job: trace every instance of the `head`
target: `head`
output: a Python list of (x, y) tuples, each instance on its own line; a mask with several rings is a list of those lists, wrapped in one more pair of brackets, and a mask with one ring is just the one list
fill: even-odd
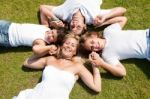
[(67, 58), (65, 59), (70, 59), (75, 55), (76, 55), (78, 50), (79, 44), (79, 36), (72, 34), (74, 33), (70, 33), (66, 35), (65, 36), (63, 40), (62, 44), (60, 48), (59, 55), (58, 57)]
[(72, 18), (71, 23), (70, 21), (69, 27), (72, 32), (77, 35), (80, 35), (85, 32), (86, 29), (86, 25), (84, 16), (82, 15), (80, 11), (76, 13), (75, 13)]
[(84, 48), (85, 49), (88, 51), (93, 51), (98, 52), (102, 50), (104, 46), (103, 47), (104, 43), (103, 45), (103, 39), (99, 32), (89, 32), (85, 33), (83, 36), (82, 34), (81, 40), (81, 44)]
[(55, 43), (57, 41), (58, 31), (59, 30), (54, 29), (46, 31), (46, 38), (45, 36), (47, 43)]

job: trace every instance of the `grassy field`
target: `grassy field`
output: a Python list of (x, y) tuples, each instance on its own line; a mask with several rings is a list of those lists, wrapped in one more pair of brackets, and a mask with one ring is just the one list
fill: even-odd
[[(102, 83), (102, 92), (98, 94), (94, 93), (84, 85), (82, 81), (78, 81), (72, 91), (70, 97), (70, 99), (150, 99), (150, 63), (146, 60), (130, 59), (128, 60), (122, 61), (126, 68), (127, 72), (127, 76), (123, 78), (117, 78), (113, 76), (105, 71), (101, 69)], [(25, 58), (29, 57), (32, 53), (31, 48), (25, 47), (11, 48), (9, 49), (0, 47), (0, 99), (11, 99), (11, 97), (18, 94), (21, 90), (29, 88), (32, 88), (40, 81), (41, 77), (42, 71), (36, 71), (24, 68), (22, 68), (22, 63), (24, 62)], [(57, 5), (61, 4), (64, 0), (1, 0), (0, 3), (0, 19), (6, 19), (15, 22), (19, 22), (38, 23), (38, 19), (37, 15), (38, 9), (40, 4), (50, 4)], [(150, 5), (149, 0), (103, 0), (103, 3), (102, 8), (110, 8), (118, 6), (122, 6), (128, 9), (126, 15), (128, 19), (128, 22), (124, 29), (144, 29), (150, 27)]]

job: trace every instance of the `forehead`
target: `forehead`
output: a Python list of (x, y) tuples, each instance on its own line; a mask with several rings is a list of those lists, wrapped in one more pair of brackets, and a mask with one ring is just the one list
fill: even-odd
[(68, 38), (64, 41), (67, 42), (69, 42), (77, 44), (79, 42), (74, 38)]

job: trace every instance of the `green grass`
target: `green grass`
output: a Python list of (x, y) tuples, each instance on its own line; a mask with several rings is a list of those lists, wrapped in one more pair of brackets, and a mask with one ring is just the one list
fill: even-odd
[[(121, 79), (122, 78), (117, 78), (113, 76), (105, 71), (101, 69), (102, 83), (102, 92), (98, 94), (95, 93), (89, 89), (84, 85), (82, 81), (77, 82), (75, 86), (72, 91), (70, 97), (70, 99), (146, 99), (150, 98), (150, 63), (146, 60), (130, 59), (128, 60), (122, 61), (126, 68), (127, 72), (127, 76)], [(21, 90), (29, 88), (32, 88), (40, 81), (41, 77), (42, 71), (34, 71), (29, 69), (23, 68), (22, 67), (22, 63), (24, 62), (25, 58), (29, 57), (32, 53), (31, 48), (23, 47), (19, 47), (17, 48), (13, 48), (9, 49), (5, 48), (0, 48), (0, 99), (11, 99), (11, 97), (18, 94)], [(1, 0), (0, 3), (0, 19), (5, 19), (10, 20), (14, 22), (21, 22), (38, 23), (37, 11), (40, 4), (50, 4), (57, 5), (61, 4), (64, 0)], [(102, 8), (110, 8), (118, 6), (122, 6), (128, 9), (126, 15), (128, 19), (128, 22), (126, 26), (125, 25), (125, 29), (144, 29), (150, 27), (150, 5), (149, 0), (103, 0), (104, 4), (103, 2)]]

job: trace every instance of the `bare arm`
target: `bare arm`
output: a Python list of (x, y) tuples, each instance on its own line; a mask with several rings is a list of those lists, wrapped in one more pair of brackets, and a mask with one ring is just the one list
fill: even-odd
[(43, 69), (45, 67), (46, 63), (46, 57), (42, 58), (37, 58), (37, 57), (33, 55), (34, 56), (30, 56), (32, 57), (26, 59), (23, 65), (25, 67), (26, 67), (34, 69)]
[[(55, 53), (57, 49), (58, 48), (54, 45), (46, 45), (45, 41), (41, 40), (35, 40), (33, 44), (33, 45), (32, 49), (34, 54), (36, 57), (40, 57), (44, 56), (48, 54), (55, 54)], [(52, 53), (49, 53), (50, 52)]]
[(93, 74), (92, 74), (83, 66), (81, 66), (80, 69), (79, 76), (86, 85), (93, 90), (97, 92), (100, 92), (101, 90), (101, 78), (100, 73), (98, 68), (94, 66), (92, 66), (93, 70)]
[(122, 64), (120, 63), (118, 63), (118, 64), (114, 66), (107, 63), (95, 52), (93, 52), (90, 54), (93, 58), (90, 59), (91, 62), (95, 64), (95, 65), (103, 68), (111, 73), (116, 76), (121, 77), (125, 76), (126, 74), (126, 70)]
[[(113, 21), (109, 21), (112, 19), (116, 17), (118, 17), (123, 16), (123, 15), (126, 11), (126, 9), (122, 7), (115, 7), (117, 8), (113, 8), (110, 13), (109, 13), (102, 15), (98, 15), (93, 21), (93, 25), (97, 27), (103, 26), (102, 25), (103, 23), (103, 25), (115, 23)], [(104, 22), (105, 22), (105, 23), (104, 24)]]
[(116, 7), (112, 9), (110, 13), (104, 15), (104, 16), (106, 20), (111, 18), (124, 15), (124, 14), (126, 11), (127, 10), (123, 7)]
[(52, 27), (64, 27), (64, 23), (56, 17), (52, 11), (52, 9), (56, 6), (45, 5), (41, 5), (40, 8), (40, 16), (41, 24), (45, 25), (49, 27), (50, 24)]
[[(119, 17), (115, 17), (111, 19), (110, 19), (107, 21), (106, 21), (100, 25), (101, 26), (115, 23), (119, 23), (122, 28), (124, 27), (127, 22), (127, 18), (125, 16), (121, 16)], [(98, 26), (98, 27), (99, 27), (100, 26)]]

